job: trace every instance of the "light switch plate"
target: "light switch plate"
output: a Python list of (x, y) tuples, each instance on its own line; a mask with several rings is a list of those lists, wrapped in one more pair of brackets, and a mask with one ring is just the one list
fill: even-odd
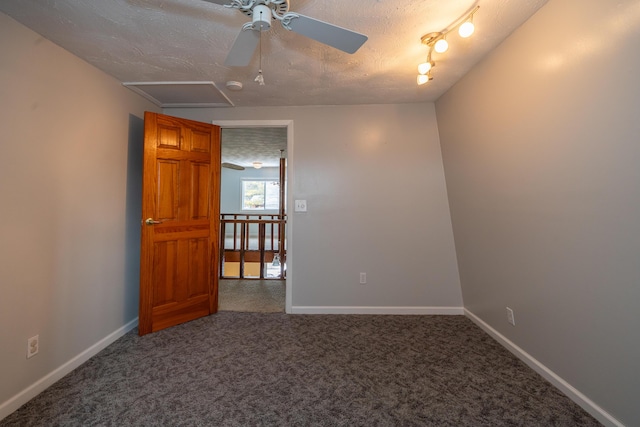
[(307, 212), (307, 201), (305, 200), (295, 200), (295, 206), (294, 208), (295, 212)]

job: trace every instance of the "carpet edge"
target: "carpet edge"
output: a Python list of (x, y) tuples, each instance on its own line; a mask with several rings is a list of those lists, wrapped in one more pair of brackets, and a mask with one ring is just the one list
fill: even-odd
[(412, 306), (404, 307), (400, 306), (392, 307), (358, 306), (293, 306), (290, 314), (360, 314), (383, 315), (464, 315), (464, 307), (426, 307)]
[(504, 347), (544, 378), (552, 384), (560, 391), (581, 407), (600, 422), (609, 427), (625, 427), (622, 423), (557, 374), (507, 338), (481, 319), (471, 311), (465, 308), (463, 313), (467, 317)]
[(138, 319), (137, 317), (112, 333), (111, 333), (52, 371), (4, 402), (0, 404), (0, 421), (8, 416), (59, 380), (87, 361), (98, 353), (133, 329), (138, 325)]

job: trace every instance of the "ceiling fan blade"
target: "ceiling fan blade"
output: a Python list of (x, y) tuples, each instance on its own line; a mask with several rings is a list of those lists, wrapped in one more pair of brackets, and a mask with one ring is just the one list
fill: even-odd
[(221, 165), (222, 167), (237, 170), (245, 170), (245, 167), (236, 164), (225, 162), (224, 161)]
[(249, 25), (245, 24), (235, 40), (230, 52), (229, 52), (225, 61), (225, 65), (230, 66), (247, 66), (250, 62), (257, 46), (258, 45), (260, 36), (259, 31), (252, 30)]
[(348, 53), (353, 54), (368, 40), (367, 36), (341, 27), (312, 18), (294, 13), (284, 15), (283, 26), (292, 31)]
[(232, 1), (230, 0), (203, 0), (212, 3), (213, 3), (221, 5), (226, 5), (230, 3)]

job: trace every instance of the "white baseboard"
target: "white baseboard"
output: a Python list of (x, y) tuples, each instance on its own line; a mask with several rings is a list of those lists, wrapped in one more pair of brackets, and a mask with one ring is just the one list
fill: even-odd
[(463, 307), (379, 307), (357, 306), (293, 306), (290, 314), (360, 314), (383, 315), (464, 315), (464, 311)]
[(600, 422), (606, 426), (617, 427), (624, 427), (624, 425), (578, 390), (521, 348), (508, 339), (467, 309), (464, 309), (465, 315), (477, 325), (491, 336), (512, 353), (562, 392)]
[(134, 328), (138, 325), (138, 317), (127, 324), (110, 334), (45, 376), (0, 405), (0, 420), (5, 418), (33, 398), (95, 355)]

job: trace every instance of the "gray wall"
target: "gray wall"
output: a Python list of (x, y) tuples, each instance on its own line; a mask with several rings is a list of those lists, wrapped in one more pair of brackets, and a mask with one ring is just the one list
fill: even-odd
[(221, 173), (221, 198), (220, 205), (221, 213), (233, 213), (266, 214), (278, 214), (279, 210), (249, 211), (242, 211), (242, 179), (268, 179), (279, 180), (279, 168), (266, 167), (258, 169), (248, 167), (241, 171), (227, 168), (222, 168)]
[[(5, 402), (136, 318), (138, 305), (139, 226), (143, 111), (154, 107), (113, 79), (4, 15), (0, 14), (0, 184), (0, 340), (0, 408), (9, 409)], [(26, 359), (27, 337), (40, 335), (40, 352), (30, 360)]]
[[(436, 103), (437, 113), (465, 307), (627, 425), (640, 425), (638, 402), (640, 394), (640, 224), (640, 85), (637, 80), (640, 73), (640, 4), (636, 1), (552, 0)], [(505, 306), (515, 309), (516, 327), (506, 323)]]
[[(434, 108), (433, 104), (387, 105), (283, 108), (169, 109), (165, 113), (206, 122), (217, 120), (293, 120), (294, 140), (293, 150), (289, 151), (288, 162), (292, 175), (289, 183), (290, 199), (307, 199), (308, 213), (291, 213), (293, 261), (290, 266), (293, 307), (317, 307), (378, 308), (382, 311), (391, 311), (399, 307), (428, 308), (461, 307), (462, 303)], [(368, 284), (359, 285), (359, 272), (366, 272)]]

